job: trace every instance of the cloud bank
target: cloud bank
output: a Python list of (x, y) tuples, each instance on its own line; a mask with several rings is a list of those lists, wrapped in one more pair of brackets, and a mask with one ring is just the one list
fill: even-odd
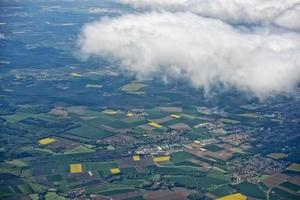
[(173, 12), (180, 11), (187, 11), (192, 12), (198, 15), (208, 17), (220, 19), (232, 24), (264, 24), (266, 23), (293, 30), (300, 31), (300, 0), (119, 0), (121, 3), (130, 5), (135, 8), (153, 10), (159, 11), (164, 10), (168, 10)]
[[(197, 88), (203, 88), (208, 94), (211, 88), (220, 85), (227, 87), (233, 87), (253, 93), (260, 97), (265, 97), (272, 94), (285, 93), (291, 93), (300, 81), (300, 36), (298, 32), (285, 29), (278, 29), (268, 26), (245, 28), (235, 27), (223, 20), (201, 16), (193, 12), (165, 11), (160, 10), (120, 16), (115, 18), (107, 18), (85, 25), (79, 38), (78, 43), (81, 54), (88, 57), (93, 56), (111, 59), (120, 64), (122, 68), (137, 75), (138, 78), (160, 77), (171, 79), (183, 79), (189, 81), (191, 85)], [(141, 0), (135, 2), (155, 2), (168, 8), (169, 2), (173, 2), (171, 6), (176, 6), (175, 2), (179, 3), (190, 2), (186, 0), (179, 0), (169, 1), (159, 0), (147, 1)], [(283, 17), (281, 23), (290, 20)]]

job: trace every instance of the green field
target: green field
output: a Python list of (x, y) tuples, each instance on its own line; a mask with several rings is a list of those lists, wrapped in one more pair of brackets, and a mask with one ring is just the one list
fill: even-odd
[(228, 185), (224, 185), (222, 186), (221, 186), (211, 191), (210, 192), (215, 195), (219, 197), (221, 197), (232, 193), (236, 191), (231, 187)]
[(275, 195), (277, 195), (281, 197), (283, 199), (290, 200), (294, 200), (299, 199), (299, 196), (296, 195), (280, 189), (279, 188), (275, 188), (271, 191), (275, 193)]
[(127, 128), (132, 127), (136, 124), (132, 123), (127, 123), (126, 120), (124, 120), (125, 115), (120, 114), (114, 115), (106, 115), (102, 113), (97, 116), (97, 118), (86, 121), (85, 124), (89, 125), (87, 126), (99, 127), (99, 125), (103, 124), (109, 126), (113, 128)]
[(87, 125), (83, 125), (79, 127), (71, 130), (67, 133), (82, 137), (87, 138), (103, 138), (108, 137), (114, 135), (113, 133), (106, 131), (99, 129), (101, 128), (96, 128), (92, 126)]
[(115, 168), (118, 167), (117, 163), (113, 162), (89, 162), (87, 163), (83, 163), (84, 167), (85, 170), (88, 171), (101, 171), (105, 174), (107, 175), (111, 174), (110, 170), (111, 168)]
[[(45, 200), (67, 200), (63, 197), (58, 195), (54, 192), (48, 192), (45, 196)], [(31, 197), (30, 198), (33, 200), (39, 200), (39, 198), (38, 194), (33, 194), (29, 196)]]
[(0, 198), (2, 198), (10, 196), (17, 194), (11, 187), (4, 186), (0, 186)]
[(196, 159), (209, 164), (212, 165), (210, 164), (214, 163), (214, 160), (204, 157), (198, 157), (194, 158)]
[(94, 152), (94, 151), (87, 147), (83, 145), (80, 145), (78, 146), (73, 149), (69, 150), (63, 153), (68, 154), (74, 154), (81, 153)]
[(203, 147), (209, 151), (216, 152), (224, 150), (224, 149), (215, 145), (207, 145)]
[(120, 181), (117, 181), (118, 184), (124, 185), (137, 187), (144, 183), (145, 181), (137, 179), (134, 180), (124, 179)]
[(64, 178), (60, 175), (49, 175), (48, 177), (47, 175), (47, 180), (50, 182), (57, 182), (62, 180)]
[(217, 185), (221, 185), (229, 182), (223, 180), (210, 177), (206, 176), (202, 177), (186, 176), (168, 176), (168, 179), (178, 184), (179, 186), (183, 186), (189, 188), (194, 188), (199, 186), (204, 188), (208, 189), (212, 187), (216, 187)]
[(27, 118), (28, 117), (36, 116), (35, 114), (27, 113), (18, 112), (12, 115), (3, 116), (5, 119), (12, 123), (15, 123), (19, 121)]
[(12, 174), (19, 175), (21, 171), (21, 167), (17, 166), (7, 163), (0, 163), (0, 173), (10, 173)]
[(299, 192), (300, 190), (300, 186), (290, 182), (285, 182), (279, 185), (294, 191), (295, 192)]
[(199, 167), (199, 165), (195, 163), (188, 161), (180, 161), (182, 162), (177, 162), (176, 165), (179, 166), (188, 166), (195, 167)]
[(7, 197), (17, 195), (22, 195), (31, 194), (35, 192), (32, 187), (28, 184), (24, 183), (21, 184), (13, 185), (0, 186), (0, 199), (4, 197)]
[(85, 189), (89, 192), (94, 193), (98, 193), (106, 191), (115, 190), (120, 190), (135, 189), (128, 186), (129, 185), (124, 185), (115, 183), (111, 184), (113, 183), (108, 183), (104, 185), (102, 184), (91, 186), (85, 187)]
[(214, 169), (210, 169), (212, 170), (209, 170), (207, 176), (209, 177), (218, 179), (230, 182), (231, 180), (231, 176), (229, 174), (218, 171)]
[(58, 195), (54, 192), (48, 192), (45, 196), (45, 200), (65, 200), (65, 198)]
[(34, 176), (37, 175), (41, 174), (42, 175), (65, 174), (69, 172), (69, 163), (73, 162), (71, 161), (59, 160), (59, 162), (52, 162), (50, 161), (44, 164), (42, 164), (32, 167), (32, 169), (31, 169)]
[(37, 118), (45, 120), (55, 120), (55, 116), (52, 115), (47, 113), (36, 114), (32, 113), (22, 112), (16, 112), (15, 114), (11, 115), (1, 116), (4, 118), (8, 121), (12, 123), (16, 123), (17, 122), (25, 119), (31, 117)]
[(192, 158), (195, 158), (196, 156), (187, 152), (183, 151), (179, 151), (181, 152), (176, 152), (172, 154), (171, 155), (171, 161), (175, 163), (178, 162), (184, 161)]
[(136, 191), (135, 189), (127, 188), (122, 188), (124, 189), (120, 189), (108, 190), (97, 193), (99, 194), (107, 196), (118, 194), (126, 193), (129, 192)]
[(245, 182), (243, 182), (239, 184), (232, 186), (235, 188), (243, 194), (247, 196), (253, 197), (256, 198), (264, 199), (265, 197), (264, 192), (260, 189), (258, 185)]
[(11, 165), (14, 165), (19, 167), (23, 167), (28, 166), (27, 163), (24, 162), (24, 161), (17, 159), (8, 161), (5, 162)]
[(160, 174), (164, 175), (173, 174), (179, 174), (181, 175), (189, 173), (205, 173), (200, 171), (199, 170), (199, 169), (195, 167), (187, 166), (159, 166), (161, 167), (154, 166), (150, 166), (146, 168), (148, 171), (153, 173), (154, 174)]
[(153, 108), (151, 109), (146, 109), (145, 111), (147, 112), (149, 120), (150, 119), (155, 119), (162, 118), (169, 115), (169, 114), (163, 112), (158, 109), (160, 108)]
[(195, 130), (190, 131), (187, 133), (183, 135), (183, 136), (192, 140), (199, 140), (212, 138), (211, 132), (210, 134), (207, 130), (200, 128)]
[(125, 200), (144, 200), (143, 196), (135, 196), (137, 197), (133, 197), (124, 199)]

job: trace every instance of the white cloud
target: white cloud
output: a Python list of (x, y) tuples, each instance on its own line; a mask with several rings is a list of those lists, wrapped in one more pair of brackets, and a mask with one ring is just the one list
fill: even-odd
[(226, 21), (228, 23), (235, 24), (239, 23), (254, 24), (267, 23), (278, 26), (295, 30), (300, 31), (300, 0), (119, 0), (121, 3), (128, 4), (135, 8), (157, 10), (181, 11), (189, 11), (202, 16), (216, 18)]
[(274, 25), (275, 24), (282, 27), (291, 29), (292, 30), (300, 31), (300, 2), (298, 5), (286, 10), (287, 11), (283, 12), (276, 17), (274, 21)]
[(118, 0), (120, 3), (127, 4), (135, 8), (148, 9), (162, 10), (163, 9), (170, 9), (174, 10), (177, 9), (179, 10), (183, 8), (187, 4), (188, 0)]
[(138, 14), (126, 15), (115, 18), (108, 18), (85, 25), (78, 42), (82, 54), (86, 56), (97, 56), (114, 59), (125, 69), (136, 74), (138, 77), (145, 78), (156, 76), (172, 78), (182, 78), (190, 82), (194, 87), (204, 88), (208, 93), (211, 87), (220, 83), (226, 86), (235, 87), (246, 91), (250, 91), (261, 97), (276, 93), (291, 92), (300, 80), (300, 38), (298, 33), (285, 30), (280, 32), (267, 28), (251, 31), (238, 29), (219, 20), (206, 18), (187, 12), (178, 12), (174, 13), (166, 12), (151, 12)]

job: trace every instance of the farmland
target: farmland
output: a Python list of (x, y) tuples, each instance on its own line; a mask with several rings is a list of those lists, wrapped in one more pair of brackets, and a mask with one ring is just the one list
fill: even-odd
[(294, 163), (290, 165), (287, 169), (288, 170), (298, 172), (300, 172), (300, 164)]
[[(176, 80), (163, 74), (171, 69), (173, 75), (183, 74), (195, 68), (181, 70), (177, 65), (157, 66), (151, 55), (163, 56), (162, 51), (157, 43), (150, 40), (151, 46), (157, 46), (157, 52), (146, 48), (149, 54), (141, 59), (149, 64), (144, 66), (137, 62), (141, 56), (139, 48), (148, 46), (142, 42), (134, 47), (133, 60), (122, 61), (112, 55), (101, 57), (80, 55), (77, 42), (86, 24), (98, 20), (103, 23), (120, 16), (143, 12), (148, 9), (135, 9), (118, 1), (40, 0), (1, 0), (0, 70), (0, 199), (6, 200), (19, 199), (44, 199), (48, 200), (79, 199), (147, 200), (162, 199), (186, 200), (239, 199), (299, 199), (300, 182), (299, 105), (299, 88), (290, 96), (257, 97), (252, 94), (239, 91), (229, 83), (219, 83), (214, 87), (192, 87), (199, 82), (190, 82), (187, 74)], [(112, 44), (108, 46), (126, 57), (130, 52), (123, 50), (134, 43), (135, 37), (146, 32), (152, 37), (176, 37), (180, 32), (172, 34), (152, 32), (145, 20), (139, 27), (146, 27), (144, 31), (131, 33), (133, 39), (116, 41), (125, 48), (117, 48)], [(169, 49), (181, 54), (196, 55), (195, 51), (182, 49), (180, 41), (174, 40), (171, 45), (177, 46)], [(230, 23), (230, 30), (238, 26), (238, 33), (251, 32), (248, 23)], [(139, 76), (134, 72), (128, 72), (127, 67), (137, 69), (145, 67), (145, 73), (153, 70), (153, 76)], [(234, 59), (220, 56), (226, 62), (234, 64)], [(122, 33), (126, 35), (137, 27), (132, 26)], [(195, 73), (196, 80), (200, 76), (206, 79), (205, 74)], [(103, 45), (103, 41), (93, 43), (97, 48)], [(259, 29), (264, 23), (255, 23), (255, 28)], [(171, 17), (159, 26), (172, 22)], [(195, 60), (187, 59), (188, 63), (194, 64)], [(211, 66), (203, 65), (203, 68), (215, 69)], [(116, 24), (115, 31), (123, 27)], [(164, 71), (157, 74), (156, 67)], [(283, 31), (278, 27), (274, 27), (278, 32)], [(177, 57), (169, 60), (176, 63)], [(174, 21), (172, 27), (179, 28)], [(226, 21), (218, 20), (219, 25)], [(104, 36), (95, 34), (99, 39)], [(266, 23), (273, 27), (274, 23)], [(229, 51), (233, 55), (238, 53)], [(209, 55), (206, 60), (211, 60)]]
[(240, 193), (235, 193), (237, 194), (233, 194), (222, 197), (217, 199), (218, 200), (245, 200), (248, 198)]
[(71, 164), (70, 167), (70, 173), (78, 173), (82, 172), (82, 164)]
[(281, 159), (286, 158), (289, 156), (283, 153), (271, 153), (267, 155), (269, 157), (275, 159)]

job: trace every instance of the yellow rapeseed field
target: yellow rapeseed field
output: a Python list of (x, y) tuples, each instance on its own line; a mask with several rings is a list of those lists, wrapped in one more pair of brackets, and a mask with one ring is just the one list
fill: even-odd
[(82, 164), (71, 164), (70, 167), (70, 173), (79, 173), (83, 171), (82, 168)]
[(150, 122), (147, 124), (155, 128), (160, 128), (163, 127), (155, 122)]
[(169, 161), (171, 157), (169, 156), (159, 156), (157, 157), (153, 157), (154, 162), (158, 162)]
[(116, 174), (120, 173), (120, 169), (118, 168), (114, 168), (110, 169), (110, 170), (112, 174)]
[(217, 199), (218, 200), (247, 200), (247, 196), (242, 195), (244, 194), (238, 193), (233, 194), (227, 195)]
[(40, 145), (47, 145), (54, 142), (55, 141), (57, 140), (53, 138), (45, 138), (43, 139), (42, 139), (38, 141)]
[(140, 156), (139, 155), (135, 155), (134, 157), (133, 155), (133, 160), (135, 161), (139, 161), (140, 160)]

